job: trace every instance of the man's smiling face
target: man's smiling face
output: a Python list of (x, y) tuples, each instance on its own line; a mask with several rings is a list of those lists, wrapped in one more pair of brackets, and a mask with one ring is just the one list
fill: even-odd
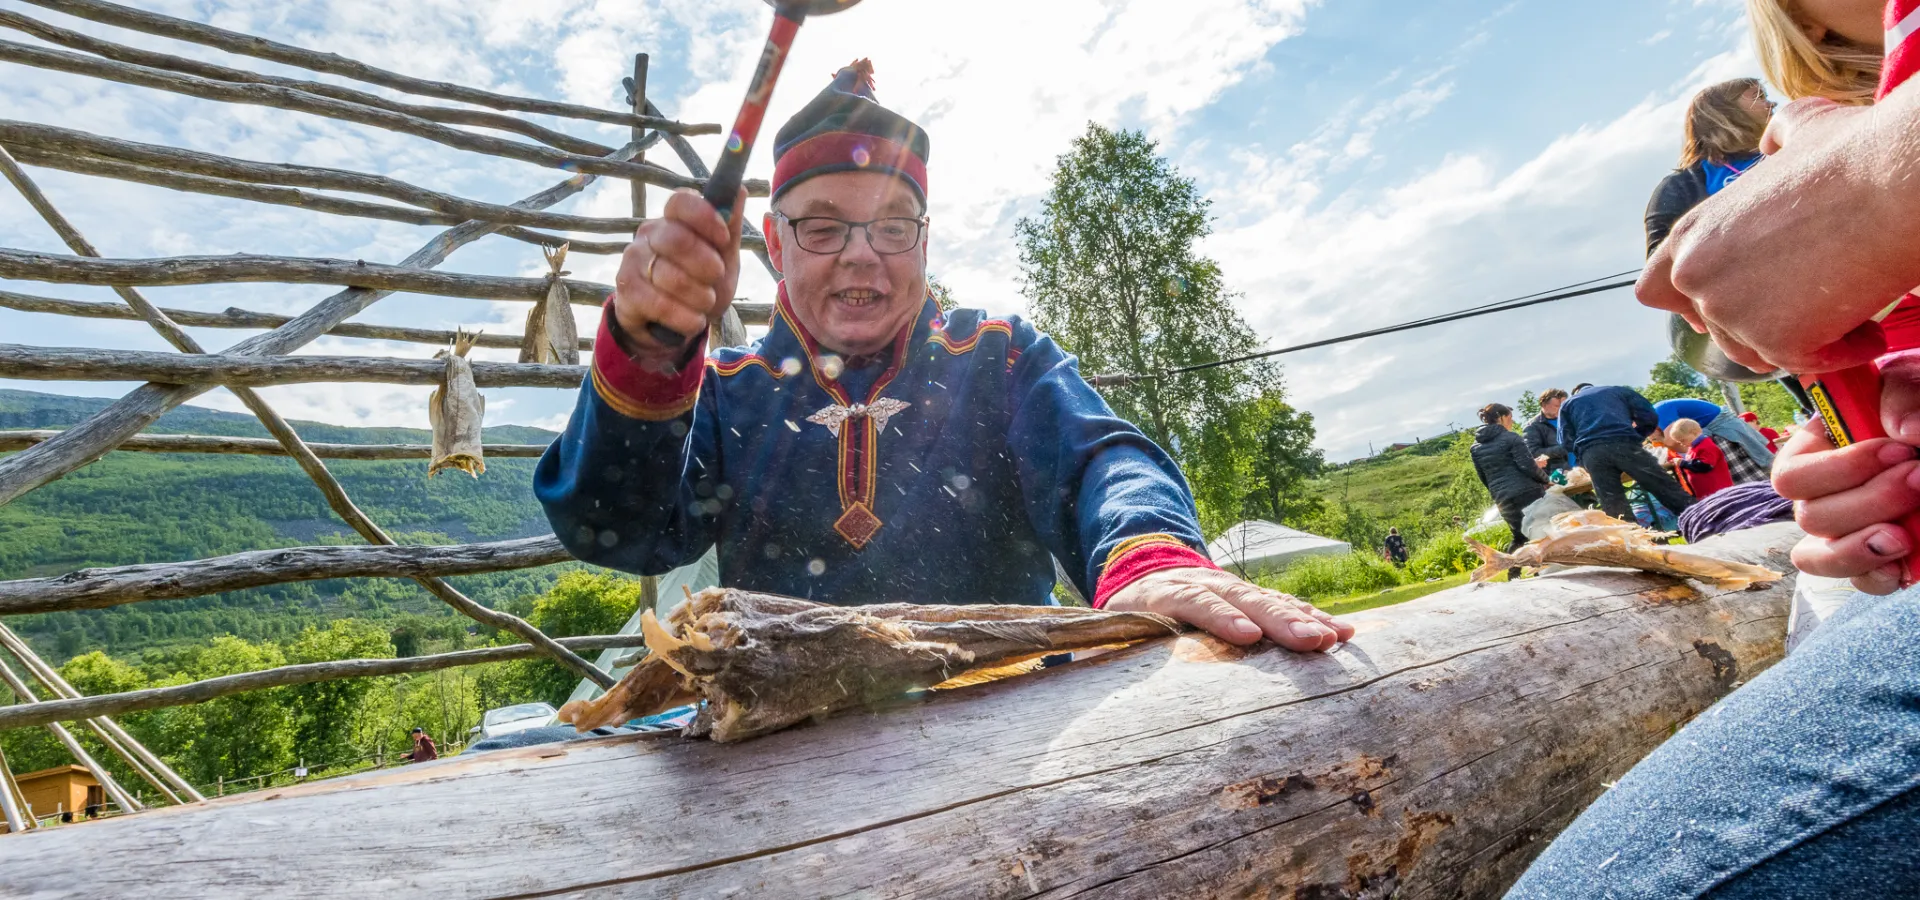
[(801, 324), (828, 349), (847, 355), (875, 353), (889, 346), (897, 334), (915, 320), (926, 298), (926, 236), (905, 253), (877, 253), (868, 230), (855, 227), (838, 253), (816, 253), (801, 247), (791, 221), (811, 217), (830, 217), (857, 223), (893, 217), (916, 219), (925, 213), (914, 190), (895, 176), (874, 172), (840, 172), (814, 176), (788, 189), (779, 198), (766, 224), (770, 254), (785, 277), (786, 293)]

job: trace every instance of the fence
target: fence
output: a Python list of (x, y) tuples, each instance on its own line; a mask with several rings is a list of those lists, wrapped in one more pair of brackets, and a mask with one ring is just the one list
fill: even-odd
[[(92, 759), (62, 723), (81, 723), (169, 803), (200, 802), (206, 795), (131, 737), (111, 717), (282, 685), (401, 674), (545, 655), (605, 688), (614, 681), (577, 651), (642, 645), (636, 635), (552, 639), (527, 622), (471, 599), (444, 580), (450, 576), (547, 565), (568, 558), (554, 538), (436, 547), (401, 546), (359, 508), (324, 463), (329, 459), (416, 459), (440, 456), (430, 446), (307, 444), (253, 387), (316, 382), (376, 382), (477, 387), (529, 386), (576, 390), (586, 369), (575, 363), (592, 340), (540, 333), (479, 337), (474, 346), (522, 349), (519, 363), (289, 355), (322, 335), (446, 345), (456, 333), (348, 321), (394, 293), (535, 303), (534, 319), (605, 301), (611, 286), (563, 278), (558, 261), (545, 279), (448, 273), (436, 269), (454, 250), (492, 236), (563, 253), (618, 254), (626, 242), (576, 240), (558, 233), (631, 234), (645, 215), (646, 187), (699, 187), (709, 173), (686, 136), (721, 133), (721, 126), (673, 121), (645, 96), (647, 56), (636, 56), (629, 109), (618, 111), (510, 95), (419, 79), (347, 59), (100, 0), (25, 0), (58, 13), (462, 106), (409, 102), (337, 84), (258, 73), (121, 44), (0, 9), (0, 26), (33, 37), (39, 45), (0, 40), (0, 61), (222, 102), (265, 106), (388, 130), (464, 151), (562, 170), (568, 175), (546, 189), (507, 204), (456, 196), (374, 173), (256, 161), (21, 121), (0, 120), (0, 171), (72, 251), (72, 256), (0, 248), (0, 279), (111, 286), (123, 304), (0, 291), (0, 308), (39, 314), (145, 321), (177, 350), (176, 354), (0, 344), (0, 378), (146, 381), (144, 385), (79, 424), (61, 430), (0, 431), (0, 500), (5, 504), (117, 450), (290, 456), (366, 546), (265, 550), (201, 560), (85, 570), (58, 577), (0, 582), (0, 616), (105, 607), (322, 578), (408, 577), (463, 615), (521, 638), (520, 644), (397, 659), (362, 659), (295, 665), (128, 693), (84, 697), (0, 621), (0, 644), (28, 670), (23, 679), (0, 659), (0, 677), (20, 701), (0, 708), (0, 728), (49, 728), (123, 813), (145, 808)], [(65, 218), (25, 169), (37, 167), (345, 216), (448, 227), (395, 263), (253, 255), (132, 259), (108, 258)], [(293, 317), (232, 308), (218, 313), (158, 308), (138, 288), (238, 282), (341, 285), (342, 289)], [(216, 386), (225, 386), (261, 421), (272, 439), (140, 434), (163, 414)], [(589, 217), (552, 210), (604, 176), (631, 183), (632, 217)], [(615, 148), (537, 123), (518, 114), (628, 126), (630, 141)], [(722, 343), (742, 342), (745, 324), (765, 323), (770, 305), (741, 302), (716, 329)], [(0, 756), (0, 812), (13, 832), (30, 828), (10, 771)], [(208, 352), (183, 326), (265, 330), (219, 352)], [(534, 457), (539, 446), (473, 444), (466, 452), (479, 456)], [(769, 269), (764, 240), (749, 224), (743, 242)], [(662, 143), (686, 173), (646, 160)], [(765, 182), (748, 182), (750, 195), (765, 196)]]

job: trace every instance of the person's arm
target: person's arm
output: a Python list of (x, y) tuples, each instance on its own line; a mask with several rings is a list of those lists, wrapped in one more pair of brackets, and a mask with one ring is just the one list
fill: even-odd
[(1565, 459), (1569, 468), (1577, 467), (1578, 463), (1573, 449), (1577, 439), (1577, 428), (1572, 417), (1568, 415), (1567, 410), (1563, 407), (1557, 421), (1560, 445), (1566, 454)]
[(700, 482), (717, 485), (721, 476), (712, 399), (699, 391), (704, 372), (704, 337), (697, 339), (677, 372), (653, 372), (621, 351), (610, 309), (605, 315), (594, 345), (592, 367), (564, 433), (544, 453), (535, 470), (534, 490), (558, 539), (579, 560), (636, 574), (659, 575), (696, 558), (714, 543), (716, 518), (701, 513), (696, 493)]
[(1681, 219), (1650, 260), (1635, 290), (1642, 304), (1680, 314), (1714, 340), (1735, 362), (1765, 370), (1775, 366), (1802, 373), (1831, 371), (1861, 364), (1884, 352), (1884, 337), (1871, 318), (1920, 282), (1920, 176), (1920, 87), (1910, 81), (1873, 107), (1844, 107), (1809, 97), (1778, 110), (1761, 149), (1772, 151), (1765, 165), (1757, 166)]
[(1668, 174), (1656, 187), (1650, 199), (1644, 215), (1647, 255), (1651, 256), (1665, 240), (1676, 222), (1687, 212), (1706, 198), (1705, 187), (1694, 166)]
[(1261, 589), (1222, 571), (1207, 557), (1192, 495), (1176, 463), (1133, 425), (1117, 417), (1080, 374), (1075, 360), (1028, 324), (1016, 319), (1010, 344), (1019, 357), (1009, 373), (1012, 413), (1006, 440), (1019, 477), (1029, 519), (1041, 539), (1096, 608), (1156, 612), (1193, 624), (1234, 643), (1249, 644), (1265, 637), (1296, 651), (1324, 650), (1352, 635), (1351, 629), (1295, 599)]
[(1526, 442), (1516, 435), (1512, 440), (1505, 441), (1511, 462), (1530, 479), (1542, 485), (1551, 483), (1528, 449)]
[(1626, 400), (1631, 425), (1637, 434), (1644, 438), (1652, 435), (1659, 430), (1659, 416), (1651, 402), (1637, 392), (1628, 390)]

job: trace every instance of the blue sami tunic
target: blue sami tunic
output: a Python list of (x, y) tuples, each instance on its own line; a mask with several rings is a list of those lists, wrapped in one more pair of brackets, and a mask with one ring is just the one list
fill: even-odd
[(1055, 555), (1090, 599), (1104, 571), (1139, 548), (1163, 545), (1191, 558), (1203, 545), (1191, 493), (1173, 460), (1131, 424), (1116, 417), (1056, 343), (1019, 318), (993, 319), (974, 309), (941, 313), (930, 299), (910, 331), (897, 338), (889, 362), (850, 368), (802, 329), (782, 291), (768, 335), (749, 347), (716, 350), (702, 368), (673, 375), (644, 373), (616, 347), (603, 320), (592, 372), (566, 430), (540, 460), (534, 486), (558, 538), (583, 561), (639, 574), (659, 574), (694, 560), (715, 544), (725, 585), (847, 606), (880, 602), (1045, 604), (1050, 600)]

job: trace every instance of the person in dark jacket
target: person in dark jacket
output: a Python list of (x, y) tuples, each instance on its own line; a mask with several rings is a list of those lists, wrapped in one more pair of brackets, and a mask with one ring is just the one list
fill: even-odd
[(1396, 527), (1390, 527), (1389, 532), (1384, 541), (1384, 550), (1387, 557), (1396, 567), (1404, 567), (1409, 559), (1409, 552), (1404, 539), (1399, 533)]
[[(1543, 497), (1549, 481), (1541, 465), (1530, 453), (1526, 441), (1515, 432), (1511, 408), (1495, 402), (1484, 407), (1478, 413), (1483, 424), (1478, 431), (1470, 454), (1477, 474), (1492, 496), (1511, 533), (1509, 553), (1528, 543), (1521, 526), (1524, 508)], [(1508, 572), (1510, 581), (1520, 575), (1519, 568), (1512, 568)]]
[(1560, 437), (1569, 454), (1569, 464), (1586, 467), (1603, 510), (1611, 517), (1634, 522), (1621, 480), (1622, 473), (1632, 476), (1636, 482), (1676, 515), (1696, 501), (1643, 448), (1644, 440), (1658, 431), (1658, 415), (1649, 400), (1629, 387), (1579, 385), (1560, 411)]
[(1699, 92), (1688, 107), (1680, 166), (1660, 182), (1651, 196), (1644, 218), (1647, 252), (1650, 257), (1675, 224), (1686, 213), (1731, 182), (1762, 158), (1758, 145), (1771, 118), (1773, 107), (1757, 79), (1746, 78), (1718, 83)]
[(1560, 443), (1558, 432), (1558, 417), (1560, 409), (1568, 395), (1566, 391), (1558, 388), (1550, 388), (1539, 396), (1540, 413), (1530, 420), (1522, 432), (1529, 451), (1538, 462), (1544, 460), (1543, 467), (1547, 476), (1567, 468), (1567, 451)]

